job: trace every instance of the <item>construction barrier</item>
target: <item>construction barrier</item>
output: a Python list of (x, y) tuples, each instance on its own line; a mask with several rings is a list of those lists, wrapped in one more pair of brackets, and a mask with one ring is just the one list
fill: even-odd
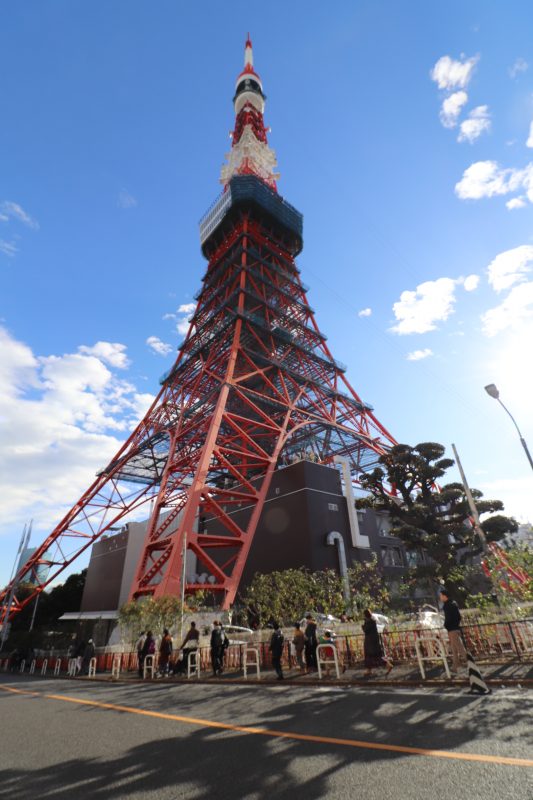
[(30, 665), (29, 674), (34, 674), (36, 665), (36, 661), (37, 660), (33, 659)]
[(92, 657), (89, 662), (88, 675), (88, 677), (95, 677), (96, 673), (97, 664), (97, 660), (96, 657)]
[(329, 668), (333, 663), (337, 679), (340, 677), (337, 649), (334, 642), (332, 640), (331, 642), (319, 644), (316, 649), (318, 674), (320, 680), (322, 677), (322, 666), (325, 666), (327, 674), (329, 675)]
[(440, 636), (427, 636), (417, 639), (415, 643), (416, 654), (422, 679), (425, 680), (426, 675), (425, 673), (424, 662), (437, 662), (442, 661), (448, 679), (452, 679), (448, 664), (445, 646)]
[(112, 664), (112, 668), (111, 675), (112, 679), (118, 679), (120, 675), (121, 668), (122, 656), (119, 654), (114, 656)]
[(77, 658), (69, 658), (68, 663), (68, 669), (67, 674), (71, 677), (75, 677), (77, 673)]
[(144, 660), (143, 667), (143, 679), (146, 679), (148, 673), (150, 673), (150, 678), (153, 679), (155, 670), (155, 655), (147, 655)]
[(201, 661), (200, 654), (198, 649), (193, 649), (190, 653), (188, 658), (187, 667), (187, 678), (189, 679), (191, 675), (195, 675), (199, 680), (201, 672)]
[(25, 669), (25, 666), (26, 662), (23, 658), (22, 661), (20, 663), (20, 670), (19, 668), (20, 673), (23, 673)]
[[(255, 648), (245, 648), (244, 653), (243, 666), (244, 678), (247, 679), (248, 675), (248, 669), (251, 667), (256, 669), (256, 673), (258, 681), (260, 678), (260, 656), (259, 649)], [(248, 659), (249, 654), (254, 656), (254, 660), (250, 661)]]
[(57, 657), (55, 662), (54, 671), (54, 676), (58, 676), (60, 675), (61, 667), (61, 658)]

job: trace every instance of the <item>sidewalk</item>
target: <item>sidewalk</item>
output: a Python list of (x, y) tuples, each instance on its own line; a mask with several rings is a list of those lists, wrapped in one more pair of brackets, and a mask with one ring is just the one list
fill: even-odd
[[(466, 669), (462, 670), (456, 678), (448, 679), (442, 666), (426, 666), (426, 680), (421, 677), (417, 664), (401, 664), (394, 668), (387, 677), (384, 670), (375, 670), (371, 677), (365, 677), (362, 669), (349, 669), (338, 678), (332, 677), (319, 679), (317, 673), (303, 674), (297, 669), (285, 669), (283, 685), (335, 686), (399, 686), (434, 686), (446, 687), (469, 686)], [(210, 671), (203, 671), (199, 679), (194, 677), (172, 676), (168, 678), (139, 679), (137, 672), (121, 672), (119, 679), (112, 679), (110, 673), (97, 673), (95, 678), (81, 677), (85, 680), (98, 680), (125, 683), (150, 683), (170, 684), (191, 682), (204, 684), (251, 685), (259, 683), (263, 685), (280, 685), (274, 671), (270, 669), (262, 671), (259, 681), (255, 673), (250, 670), (246, 680), (242, 671), (229, 671), (220, 676), (212, 677)], [(517, 660), (512, 660), (484, 662), (480, 660), (477, 664), (486, 683), (490, 686), (514, 686), (533, 687), (533, 660)]]

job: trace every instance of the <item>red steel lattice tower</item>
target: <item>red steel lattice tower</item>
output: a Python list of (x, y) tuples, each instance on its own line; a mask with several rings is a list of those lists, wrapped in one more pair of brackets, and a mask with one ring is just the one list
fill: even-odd
[(251, 40), (246, 40), (244, 69), (237, 79), (234, 101), (236, 116), (231, 149), (221, 173), (222, 193), (200, 222), (201, 246), (208, 263), (189, 328), (173, 367), (164, 377), (159, 395), (127, 442), (0, 596), (1, 602), (23, 577), (40, 565), (50, 566), (48, 577), (23, 602), (14, 595), (11, 610), (17, 612), (102, 534), (151, 499), (151, 514), (145, 543), (130, 597), (180, 594), (185, 550), (192, 552), (209, 580), (186, 579), (186, 593), (209, 588), (225, 609), (233, 602), (274, 470), (297, 453), (306, 452), (321, 463), (332, 463), (336, 457), (349, 458), (353, 478), (371, 466), (395, 441), (345, 379), (345, 367), (332, 357), (309, 304), (294, 257), (302, 250), (302, 215), (277, 193), (276, 156), (268, 144), (263, 117), (265, 99), (261, 79), (254, 69)]

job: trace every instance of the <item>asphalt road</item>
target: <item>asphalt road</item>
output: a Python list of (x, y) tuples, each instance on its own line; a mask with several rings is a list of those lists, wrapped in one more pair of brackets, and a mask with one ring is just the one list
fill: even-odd
[[(0, 680), (0, 797), (12, 800), (35, 798), (107, 800), (111, 798), (138, 798), (155, 800), (248, 798), (254, 800), (265, 798), (287, 799), (346, 798), (361, 800), (432, 800), (464, 798), (471, 800), (533, 800), (533, 692), (522, 690), (500, 690), (487, 697), (471, 697), (458, 690), (382, 690), (366, 688), (262, 687), (180, 684), (119, 685), (1, 675)], [(520, 759), (523, 763), (507, 763), (507, 759)]]

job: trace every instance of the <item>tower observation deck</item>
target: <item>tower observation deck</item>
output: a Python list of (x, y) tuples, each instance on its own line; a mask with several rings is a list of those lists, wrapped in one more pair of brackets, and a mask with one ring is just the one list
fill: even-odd
[[(131, 599), (181, 593), (185, 553), (191, 552), (209, 579), (201, 583), (186, 579), (185, 593), (209, 589), (223, 609), (234, 601), (274, 471), (303, 451), (318, 463), (331, 464), (340, 457), (348, 462), (353, 481), (396, 442), (346, 380), (344, 365), (334, 359), (311, 309), (295, 258), (303, 248), (303, 216), (278, 193), (275, 155), (268, 143), (263, 117), (265, 102), (262, 82), (253, 65), (252, 43), (247, 37), (244, 68), (237, 78), (234, 97), (235, 119), (231, 150), (221, 172), (222, 193), (200, 221), (201, 249), (208, 262), (189, 327), (172, 368), (163, 376), (158, 396), (128, 440), (0, 595), (5, 614), (16, 614), (108, 529), (136, 513), (147, 502), (152, 507), (146, 538), (131, 591)], [(41, 564), (48, 567), (47, 577), (24, 599), (18, 598), (16, 587)]]

